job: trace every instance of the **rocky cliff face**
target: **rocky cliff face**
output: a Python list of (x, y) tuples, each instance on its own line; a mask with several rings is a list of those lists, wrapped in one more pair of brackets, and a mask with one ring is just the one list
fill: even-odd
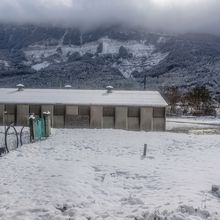
[(176, 35), (170, 35), (155, 33), (150, 33), (142, 29), (138, 29), (123, 28), (119, 26), (105, 28), (101, 28), (90, 31), (83, 32), (77, 29), (46, 26), (24, 25), (20, 26), (10, 25), (0, 25), (0, 86), (13, 86), (17, 83), (23, 83), (28, 87), (62, 87), (66, 84), (70, 84), (77, 88), (102, 88), (109, 84), (117, 88), (135, 89), (139, 89), (143, 88), (143, 81), (146, 74), (147, 89), (157, 89), (172, 85), (176, 85), (183, 89), (197, 85), (206, 85), (214, 92), (218, 92), (220, 80), (220, 37), (205, 35), (194, 34)]

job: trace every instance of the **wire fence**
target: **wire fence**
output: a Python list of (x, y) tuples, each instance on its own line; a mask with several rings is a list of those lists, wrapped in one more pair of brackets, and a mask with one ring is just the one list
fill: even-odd
[(5, 134), (4, 129), (0, 129), (0, 154), (1, 156), (4, 152), (5, 154), (5, 140), (4, 142)]
[(10, 124), (10, 125), (0, 130), (0, 156), (1, 156), (7, 153), (16, 149), (20, 146), (30, 143), (30, 131), (29, 127), (17, 127), (13, 125), (15, 124)]
[(30, 128), (28, 127), (22, 127), (22, 129), (21, 129), (19, 134), (20, 142), (21, 147), (22, 145), (31, 143)]
[(0, 156), (16, 149), (20, 146), (31, 143), (43, 140), (50, 136), (51, 134), (51, 123), (50, 112), (46, 112), (44, 113), (43, 114), (43, 118), (37, 117), (36, 118), (33, 114), (29, 116), (29, 127), (19, 127), (12, 123), (8, 125), (7, 123), (2, 123), (6, 126), (0, 127)]

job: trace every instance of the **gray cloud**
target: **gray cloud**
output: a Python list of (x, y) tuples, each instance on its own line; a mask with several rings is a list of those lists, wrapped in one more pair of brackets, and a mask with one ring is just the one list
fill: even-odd
[(203, 32), (220, 34), (220, 4), (219, 0), (0, 0), (0, 22), (36, 23), (48, 23), (64, 25), (79, 26), (86, 28), (93, 27), (97, 25), (120, 23), (129, 25), (138, 25), (152, 29), (159, 30), (176, 32)]

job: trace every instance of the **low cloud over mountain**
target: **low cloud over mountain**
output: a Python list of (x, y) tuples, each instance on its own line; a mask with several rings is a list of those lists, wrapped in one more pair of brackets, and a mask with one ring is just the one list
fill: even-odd
[(77, 26), (83, 28), (91, 28), (102, 25), (119, 23), (129, 25), (136, 25), (146, 27), (153, 30), (158, 30), (176, 32), (203, 32), (216, 34), (220, 34), (220, 30), (219, 26), (220, 22), (220, 7), (219, 0), (136, 0), (55, 0), (15, 0), (11, 1), (5, 0), (0, 0), (0, 22), (5, 23), (11, 22), (22, 23), (42, 23), (69, 26)]

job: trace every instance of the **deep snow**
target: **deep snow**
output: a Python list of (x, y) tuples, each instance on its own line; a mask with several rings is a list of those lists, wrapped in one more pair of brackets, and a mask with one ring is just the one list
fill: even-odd
[[(209, 219), (205, 213), (209, 211), (212, 215), (212, 219), (220, 219), (219, 214), (214, 214), (220, 211), (220, 200), (210, 193), (212, 184), (220, 184), (220, 165), (219, 161), (220, 151), (220, 135), (200, 135), (169, 133), (170, 132), (160, 133), (133, 132), (117, 130), (100, 130), (74, 129), (72, 130), (54, 130), (52, 135), (48, 140), (24, 146), (18, 150), (0, 158), (0, 219), (6, 220), (11, 219), (19, 220), (62, 219), (121, 219), (154, 219), (153, 216), (149, 217), (148, 212), (157, 213), (167, 210), (163, 216), (168, 216), (168, 219), (176, 220), (191, 219), (189, 220)], [(148, 144), (147, 157), (142, 159), (143, 147), (144, 143)], [(190, 207), (198, 208), (204, 211), (203, 215), (199, 212)], [(182, 211), (178, 211), (178, 207), (185, 205), (189, 207), (181, 207)]]

